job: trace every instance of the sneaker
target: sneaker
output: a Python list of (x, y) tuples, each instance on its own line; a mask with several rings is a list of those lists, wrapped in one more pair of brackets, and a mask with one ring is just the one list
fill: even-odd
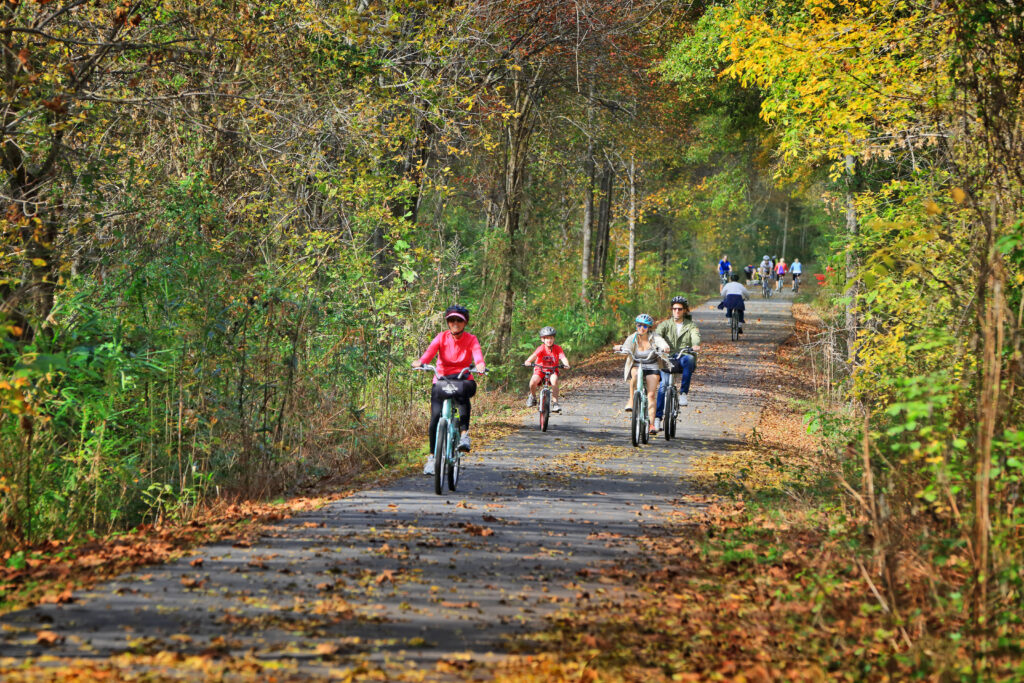
[(556, 399), (552, 401), (551, 410), (552, 412), (559, 413), (561, 412), (561, 408), (559, 403)]
[(656, 418), (654, 422), (653, 431), (657, 431), (661, 430), (662, 426), (662, 419), (660, 418)]
[(680, 406), (687, 406), (688, 404), (688, 400), (687, 395), (688, 394), (682, 393), (679, 398), (679, 402)]
[(743, 329), (742, 325), (740, 325), (737, 332), (738, 334), (742, 334), (743, 333)]
[(630, 403), (626, 405), (624, 409), (627, 412), (632, 412), (632, 404)]
[(432, 476), (434, 474), (435, 464), (435, 458), (431, 455), (427, 460), (427, 461), (424, 467), (423, 473), (428, 476)]
[(537, 401), (535, 396), (531, 394), (527, 397), (526, 402), (526, 406), (528, 407), (532, 407), (536, 406)]
[(470, 438), (467, 434), (462, 435), (458, 445), (458, 450), (464, 452), (470, 452)]

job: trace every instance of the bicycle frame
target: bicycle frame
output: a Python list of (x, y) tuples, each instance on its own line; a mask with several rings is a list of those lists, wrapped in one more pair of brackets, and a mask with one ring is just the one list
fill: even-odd
[[(456, 448), (460, 437), (459, 422), (459, 414), (453, 399), (449, 397), (442, 402), (442, 408), (438, 423), (433, 450), (435, 467), (434, 472), (435, 494), (440, 495), (443, 489), (443, 483), (446, 478), (450, 492), (456, 490), (461, 471), (461, 452)], [(423, 365), (416, 369), (433, 372), (436, 380), (445, 381), (445, 377), (441, 376), (434, 365)], [(471, 370), (473, 366), (467, 366), (458, 373), (457, 379), (462, 379), (465, 374)], [(485, 370), (480, 374), (486, 374)]]

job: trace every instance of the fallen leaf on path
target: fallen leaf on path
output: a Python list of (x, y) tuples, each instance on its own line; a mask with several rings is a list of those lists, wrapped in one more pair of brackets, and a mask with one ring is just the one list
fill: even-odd
[(38, 631), (36, 635), (37, 639), (36, 643), (39, 645), (50, 646), (57, 644), (63, 641), (64, 637), (53, 631), (48, 630)]

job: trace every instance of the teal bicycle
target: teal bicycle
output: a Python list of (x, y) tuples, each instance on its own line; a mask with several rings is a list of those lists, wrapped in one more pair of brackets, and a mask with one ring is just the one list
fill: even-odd
[(650, 436), (649, 427), (650, 427), (649, 404), (646, 388), (646, 382), (640, 366), (641, 360), (626, 351), (618, 353), (632, 357), (637, 368), (637, 378), (636, 387), (633, 394), (631, 408), (631, 421), (630, 428), (632, 446), (637, 447), (641, 444), (648, 444)]
[[(453, 492), (457, 490), (462, 468), (461, 458), (463, 453), (457, 447), (460, 439), (459, 420), (459, 413), (451, 397), (443, 401), (441, 415), (437, 425), (434, 449), (434, 471), (433, 475), (435, 494), (442, 495), (443, 485), (446, 481), (449, 491)], [(448, 383), (448, 379), (438, 374), (434, 365), (422, 365), (414, 370), (432, 371), (439, 384)], [(471, 370), (473, 366), (467, 366), (458, 374), (457, 379), (462, 379), (465, 373)], [(442, 384), (442, 391), (446, 393), (456, 393), (454, 386), (448, 392)], [(486, 374), (486, 372), (473, 371), (479, 374)]]

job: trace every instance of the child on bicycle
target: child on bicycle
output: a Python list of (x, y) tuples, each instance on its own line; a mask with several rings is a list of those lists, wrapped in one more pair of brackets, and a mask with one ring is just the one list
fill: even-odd
[(471, 410), (470, 399), (475, 395), (477, 387), (472, 374), (458, 375), (461, 371), (471, 365), (476, 372), (485, 373), (483, 352), (476, 336), (464, 331), (469, 319), (469, 312), (465, 307), (456, 304), (448, 307), (443, 314), (449, 330), (440, 333), (431, 341), (423, 355), (411, 365), (415, 369), (429, 363), (436, 355), (438, 359), (436, 364), (437, 374), (446, 380), (440, 386), (435, 376), (431, 394), (431, 418), (428, 431), (428, 448), (430, 452), (423, 474), (432, 475), (434, 471), (434, 452), (437, 427), (445, 400), (451, 397), (458, 408), (461, 438), (457, 448), (465, 453), (470, 450), (469, 430)]
[(556, 330), (550, 326), (545, 326), (539, 332), (539, 336), (542, 343), (524, 362), (525, 366), (536, 363), (529, 385), (530, 393), (526, 402), (527, 407), (532, 407), (536, 405), (538, 389), (542, 383), (545, 374), (549, 373), (549, 381), (551, 386), (552, 400), (551, 411), (557, 413), (561, 411), (559, 403), (558, 370), (560, 364), (568, 369), (570, 364), (563, 350), (559, 345), (555, 344)]
[(718, 309), (726, 309), (726, 317), (730, 317), (734, 315), (738, 316), (739, 329), (738, 332), (742, 335), (744, 322), (745, 300), (750, 299), (750, 293), (739, 281), (738, 275), (734, 275), (732, 281), (722, 289), (723, 299), (718, 306)]

